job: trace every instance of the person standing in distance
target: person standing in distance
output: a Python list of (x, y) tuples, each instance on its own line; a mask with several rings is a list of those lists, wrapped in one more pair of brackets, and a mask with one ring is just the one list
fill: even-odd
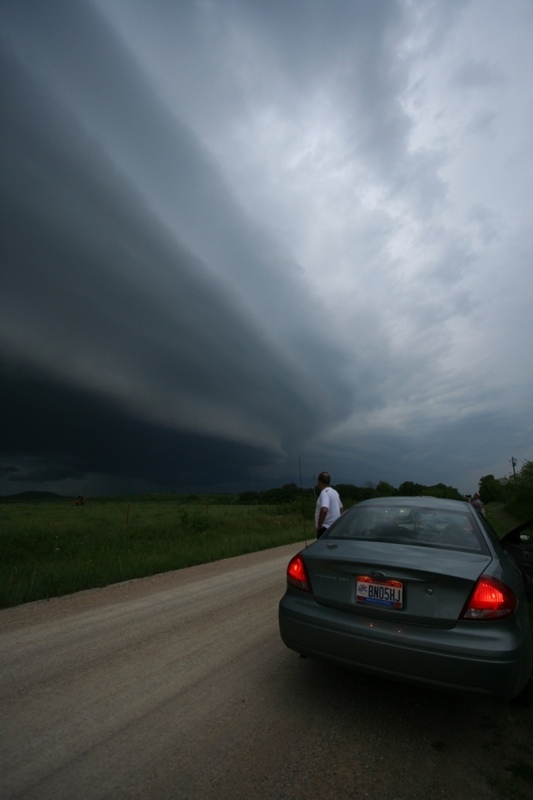
[(330, 477), (329, 473), (324, 471), (318, 477), (318, 484), (319, 494), (316, 505), (315, 512), (315, 524), (317, 539), (320, 538), (331, 525), (343, 512), (343, 508), (340, 497), (337, 491), (330, 486)]
[(481, 499), (479, 492), (476, 492), (473, 496), (469, 502), (475, 507), (478, 512), (485, 516), (484, 506)]

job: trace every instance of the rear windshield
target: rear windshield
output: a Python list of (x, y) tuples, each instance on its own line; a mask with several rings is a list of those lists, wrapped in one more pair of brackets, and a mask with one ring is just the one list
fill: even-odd
[(354, 507), (341, 516), (324, 536), (333, 539), (370, 540), (444, 548), (477, 552), (487, 552), (487, 548), (480, 530), (469, 513), (399, 506), (395, 507), (374, 505), (370, 506), (361, 505)]

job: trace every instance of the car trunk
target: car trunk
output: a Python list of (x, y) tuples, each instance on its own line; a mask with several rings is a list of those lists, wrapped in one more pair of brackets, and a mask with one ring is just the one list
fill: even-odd
[(492, 560), (491, 555), (416, 545), (354, 540), (329, 540), (320, 542), (303, 554), (314, 597), (317, 603), (369, 618), (393, 620), (433, 627), (451, 627), (456, 623), (478, 579)]

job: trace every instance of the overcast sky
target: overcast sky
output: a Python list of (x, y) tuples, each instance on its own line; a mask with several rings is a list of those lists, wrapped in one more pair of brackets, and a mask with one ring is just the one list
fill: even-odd
[(36, 489), (86, 495), (157, 491), (244, 491), (295, 482), (310, 486), (321, 469), (331, 471), (333, 483), (444, 483), (472, 493), (483, 475), (505, 476), (533, 455), (533, 0), (46, 0), (0, 0), (2, 116), (0, 149), (1, 215), (0, 359), (1, 379), (0, 494)]

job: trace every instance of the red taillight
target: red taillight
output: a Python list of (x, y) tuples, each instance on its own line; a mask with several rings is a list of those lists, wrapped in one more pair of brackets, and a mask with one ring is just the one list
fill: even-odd
[(484, 576), (480, 578), (466, 605), (462, 615), (462, 619), (479, 620), (489, 620), (505, 618), (512, 615), (516, 609), (517, 601), (515, 594), (510, 588), (496, 579)]
[(311, 588), (305, 567), (303, 559), (301, 555), (296, 555), (289, 563), (287, 570), (287, 582), (294, 586), (305, 591), (311, 592)]

